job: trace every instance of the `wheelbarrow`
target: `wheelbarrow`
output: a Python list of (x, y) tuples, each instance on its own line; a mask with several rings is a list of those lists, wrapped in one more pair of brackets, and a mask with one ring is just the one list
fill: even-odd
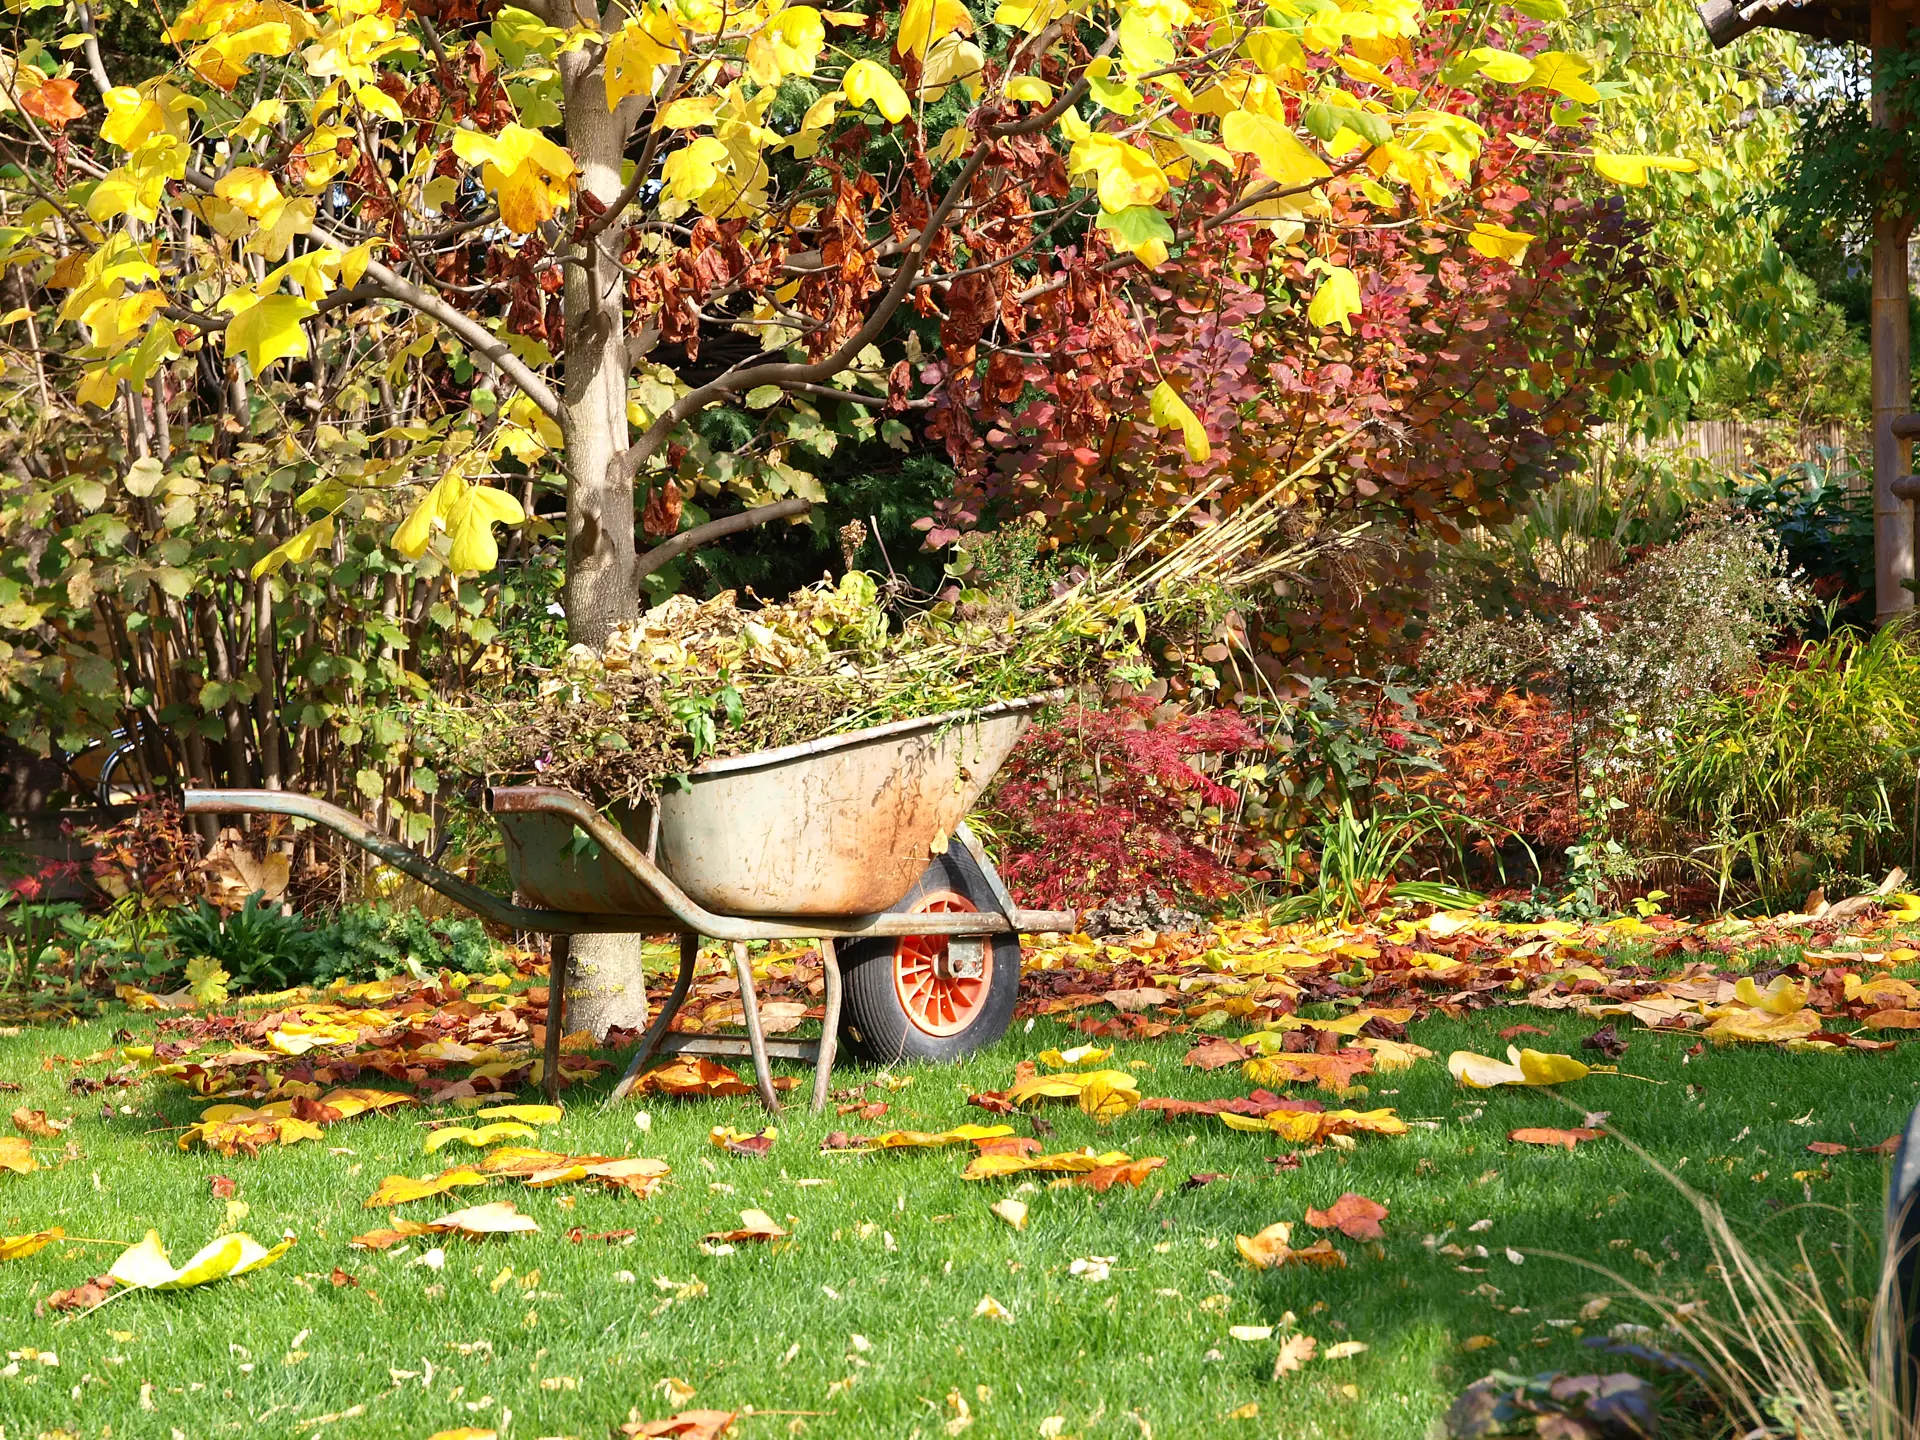
[[(514, 896), (503, 896), (460, 879), (339, 806), (305, 795), (270, 790), (188, 790), (183, 801), (187, 814), (279, 813), (317, 823), (501, 927), (553, 935), (543, 1080), (549, 1100), (555, 1097), (571, 934), (678, 932), (678, 977), (611, 1098), (624, 1098), (648, 1062), (661, 1055), (750, 1056), (760, 1097), (770, 1112), (781, 1110), (768, 1062), (774, 1057), (813, 1063), (812, 1109), (824, 1109), (840, 1034), (872, 1062), (957, 1059), (999, 1039), (1011, 1021), (1018, 988), (1021, 934), (1073, 930), (1074, 912), (1026, 910), (1016, 905), (964, 819), (1049, 694), (905, 721), (702, 764), (656, 800), (603, 812), (574, 792), (543, 786), (489, 787), (484, 798), (502, 833)], [(818, 1042), (768, 1040), (764, 1032), (746, 942), (812, 938), (823, 959), (824, 1018)], [(746, 1040), (672, 1033), (690, 988), (701, 937), (731, 941), (746, 1030)]]

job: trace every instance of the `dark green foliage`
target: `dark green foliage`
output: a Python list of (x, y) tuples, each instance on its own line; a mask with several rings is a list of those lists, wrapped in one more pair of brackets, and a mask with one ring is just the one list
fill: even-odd
[(1866, 489), (1850, 490), (1846, 483), (1851, 467), (1831, 454), (1821, 462), (1802, 462), (1773, 475), (1758, 470), (1734, 494), (1734, 503), (1769, 527), (1792, 569), (1800, 570), (1818, 598), (1834, 607), (1832, 623), (1870, 627), (1874, 617), (1874, 529), (1871, 492)]
[(492, 970), (495, 951), (480, 922), (466, 916), (429, 918), (413, 910), (396, 911), (383, 906), (355, 906), (343, 911), (316, 936), (321, 952), (312, 977), (314, 981), (381, 979), (406, 973), (420, 978), (443, 968), (468, 973)]
[(233, 992), (280, 990), (303, 984), (322, 985), (338, 980), (368, 980), (408, 973), (420, 979), (442, 968), (472, 973), (493, 969), (494, 948), (479, 921), (466, 917), (430, 919), (412, 910), (396, 911), (385, 906), (353, 905), (317, 927), (279, 909), (256, 892), (239, 911), (225, 917), (204, 899), (174, 915), (167, 926), (178, 964), (204, 954), (228, 972)]
[(248, 897), (242, 909), (225, 917), (205, 899), (176, 913), (169, 923), (169, 935), (181, 961), (206, 955), (227, 971), (233, 991), (286, 989), (308, 978), (318, 959), (317, 936), (296, 916), (288, 915), (256, 893)]

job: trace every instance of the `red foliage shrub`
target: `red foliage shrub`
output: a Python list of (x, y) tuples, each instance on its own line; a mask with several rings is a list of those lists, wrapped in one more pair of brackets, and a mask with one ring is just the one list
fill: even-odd
[(1261, 748), (1258, 733), (1237, 712), (1220, 709), (1156, 720), (1152, 703), (1144, 700), (1103, 711), (1071, 706), (1056, 723), (1033, 729), (1009, 757), (989, 807), (1003, 835), (1001, 873), (1018, 901), (1034, 907), (1091, 906), (1106, 900), (1136, 896), (1165, 901), (1225, 896), (1244, 883), (1209, 847), (1225, 839), (1221, 826), (1202, 816), (1208, 806), (1230, 812), (1239, 796), (1193, 763), (1199, 758)]
[(1486, 829), (1481, 848), (1494, 848), (1511, 833), (1537, 849), (1559, 850), (1580, 840), (1583, 829), (1573, 785), (1573, 740), (1569, 715), (1547, 696), (1506, 689), (1461, 687), (1427, 692), (1418, 698), (1422, 718), (1439, 738), (1439, 770), (1416, 778), (1409, 786)]

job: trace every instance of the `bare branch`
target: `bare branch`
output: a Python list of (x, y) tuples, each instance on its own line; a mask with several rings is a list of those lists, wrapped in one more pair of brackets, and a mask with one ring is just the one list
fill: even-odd
[(715, 540), (781, 519), (805, 515), (812, 509), (812, 501), (802, 498), (791, 498), (708, 522), (677, 534), (638, 557), (633, 569), (633, 581), (637, 589), (641, 580), (662, 568), (680, 555)]
[(562, 404), (547, 383), (522, 362), (504, 341), (473, 318), (393, 272), (378, 261), (369, 261), (365, 274), (387, 298), (394, 299), (431, 318), (462, 340), (477, 355), (483, 357), (517, 386), (550, 420), (561, 421)]

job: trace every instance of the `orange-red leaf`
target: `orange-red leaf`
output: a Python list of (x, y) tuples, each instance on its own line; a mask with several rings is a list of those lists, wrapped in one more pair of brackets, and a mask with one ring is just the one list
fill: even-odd
[(1378, 1240), (1384, 1238), (1380, 1223), (1389, 1214), (1387, 1206), (1354, 1192), (1347, 1192), (1325, 1209), (1307, 1209), (1305, 1219), (1307, 1224), (1320, 1229), (1335, 1228), (1350, 1238), (1358, 1240)]

